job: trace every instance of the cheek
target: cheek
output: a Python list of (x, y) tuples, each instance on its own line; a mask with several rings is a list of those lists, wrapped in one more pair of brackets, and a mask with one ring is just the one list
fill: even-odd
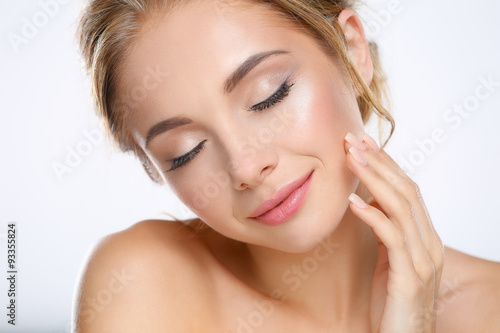
[(295, 147), (300, 147), (303, 151), (307, 150), (311, 155), (323, 158), (332, 158), (338, 161), (344, 160), (345, 153), (344, 148), (344, 137), (349, 131), (358, 136), (363, 134), (363, 124), (354, 94), (345, 87), (340, 78), (332, 78), (328, 76), (318, 76), (310, 77), (299, 89), (293, 103), (294, 113), (293, 120), (286, 131), (287, 141)]
[(335, 156), (339, 154), (344, 155), (344, 139), (347, 132), (351, 132), (359, 137), (363, 131), (363, 126), (358, 106), (354, 97), (348, 91), (342, 90), (332, 90), (324, 88), (325, 89), (318, 89), (314, 100), (310, 107), (311, 117), (311, 130), (321, 150), (330, 150)]
[(207, 166), (206, 168), (192, 168), (188, 171), (189, 175), (180, 177), (181, 181), (177, 181), (169, 186), (174, 193), (189, 209), (203, 220), (214, 227), (211, 221), (218, 221), (227, 220), (231, 216), (222, 216), (221, 213), (230, 214), (231, 210), (231, 202), (228, 196), (228, 189), (231, 186), (228, 174), (220, 169), (214, 169)]

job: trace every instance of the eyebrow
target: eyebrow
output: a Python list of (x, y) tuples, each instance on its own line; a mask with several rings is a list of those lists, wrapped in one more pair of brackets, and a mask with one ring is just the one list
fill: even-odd
[[(280, 50), (274, 50), (256, 54), (249, 57), (227, 78), (224, 84), (224, 90), (225, 94), (230, 94), (237, 85), (250, 71), (267, 58), (273, 55), (290, 53), (288, 51)], [(167, 131), (193, 122), (191, 119), (184, 117), (173, 117), (162, 121), (152, 126), (149, 130), (146, 136), (145, 146), (146, 148), (153, 138)]]
[(224, 87), (224, 92), (227, 94), (231, 93), (231, 92), (242, 79), (255, 67), (264, 60), (273, 55), (278, 54), (285, 54), (290, 52), (282, 50), (275, 50), (273, 51), (264, 52), (253, 55), (248, 58), (233, 72), (225, 82)]
[(187, 124), (192, 123), (191, 119), (184, 117), (173, 117), (166, 120), (164, 120), (152, 126), (148, 132), (146, 138), (145, 145), (146, 149), (148, 145), (153, 138), (167, 131), (178, 127)]

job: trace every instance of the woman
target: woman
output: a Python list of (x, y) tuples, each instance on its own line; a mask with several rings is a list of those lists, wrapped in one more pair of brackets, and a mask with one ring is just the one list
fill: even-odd
[(187, 221), (144, 221), (104, 239), (94, 251), (83, 274), (74, 315), (77, 332), (467, 332), (490, 332), (499, 331), (500, 265), (445, 248), (434, 229), (417, 186), (363, 129), (373, 112), (393, 127), (393, 120), (383, 106), (383, 78), (374, 45), (366, 40), (361, 22), (349, 1), (290, 0), (264, 1), (200, 1), (92, 0), (81, 21), (80, 34), (82, 48), (91, 76), (98, 111), (110, 133), (123, 150), (136, 154), (153, 180), (166, 185), (200, 218)]

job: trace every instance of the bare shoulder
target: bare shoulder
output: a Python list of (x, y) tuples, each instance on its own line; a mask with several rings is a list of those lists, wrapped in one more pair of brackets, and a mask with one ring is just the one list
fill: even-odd
[(203, 320), (202, 316), (208, 312), (203, 303), (203, 298), (208, 296), (210, 290), (202, 262), (207, 254), (191, 229), (178, 222), (151, 220), (140, 222), (126, 229), (104, 237), (93, 247), (80, 278), (74, 309), (73, 318), (77, 332), (145, 332), (162, 331), (189, 332), (197, 330), (197, 322)]
[(450, 248), (445, 248), (445, 261), (440, 289), (440, 295), (436, 309), (438, 314), (437, 321), (437, 332), (475, 332), (480, 333), (485, 332), (500, 332), (500, 263), (478, 258)]

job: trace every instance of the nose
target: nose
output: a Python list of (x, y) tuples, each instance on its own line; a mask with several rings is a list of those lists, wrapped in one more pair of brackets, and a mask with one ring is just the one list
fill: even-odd
[(237, 190), (243, 190), (247, 188), (254, 188), (264, 181), (267, 176), (272, 173), (278, 163), (278, 153), (269, 146), (256, 146), (244, 145), (231, 154), (229, 169), (229, 172), (233, 186)]

